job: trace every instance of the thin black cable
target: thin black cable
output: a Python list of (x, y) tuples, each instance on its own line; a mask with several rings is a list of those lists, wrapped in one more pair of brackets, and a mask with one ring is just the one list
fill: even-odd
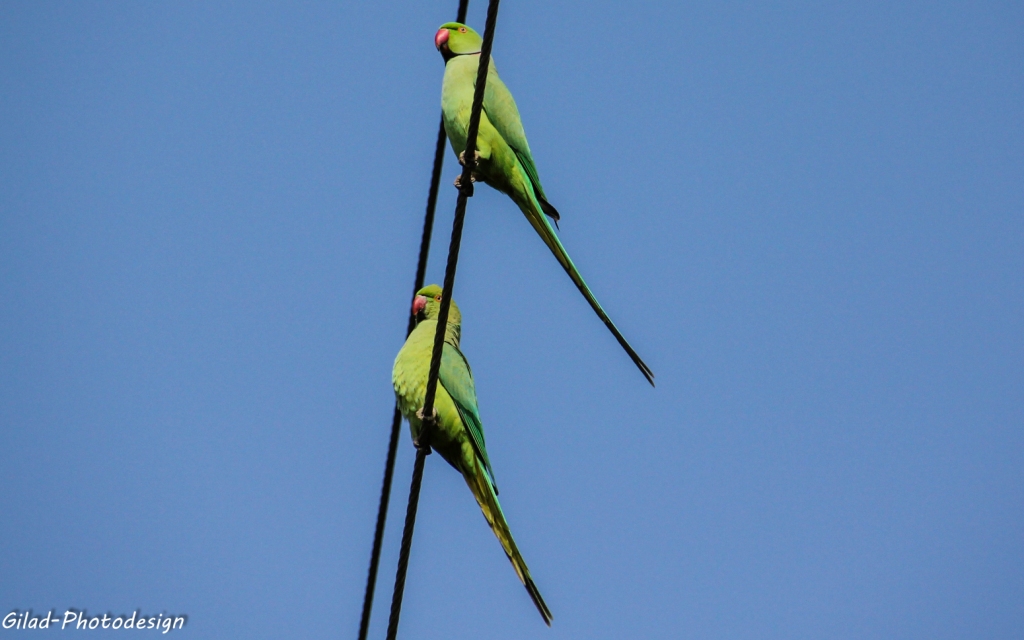
[[(402, 415), (396, 403), (393, 417), (377, 519), (360, 625), (359, 640), (366, 640), (370, 619), (389, 502), (398, 442), (401, 429)], [(427, 264), (440, 177), (443, 164), (444, 148), (446, 137), (442, 121), (437, 143), (419, 256), (413, 295), (422, 288)], [(407, 338), (414, 328), (416, 323), (415, 314), (410, 313), (407, 325)]]
[(387, 632), (387, 640), (394, 640), (397, 635), (397, 629), (402, 603), (412, 537), (414, 528), (425, 460), (430, 451), (429, 446), (419, 446), (417, 450), (408, 503), (400, 556)]
[[(371, 614), (381, 551), (388, 509), (395, 462), (402, 418), (400, 411), (396, 404), (393, 417), (373, 543), (361, 617), (358, 640), (366, 640)], [(446, 136), (442, 117), (435, 147), (435, 153), (422, 234), (413, 295), (423, 287), (428, 259), (440, 181), (443, 165)], [(457, 22), (464, 22), (468, 7), (468, 0), (460, 0), (457, 15)], [(415, 326), (415, 314), (410, 312), (407, 327), (407, 338)]]
[[(427, 265), (437, 198), (443, 165), (445, 146), (447, 139), (442, 116), (439, 127), (435, 149), (435, 154), (421, 243), (414, 288), (413, 296), (423, 287)], [(410, 313), (407, 329), (407, 338), (415, 327), (416, 317), (414, 313)]]
[(358, 640), (366, 640), (371, 613), (384, 531), (389, 503), (390, 494), (402, 416), (396, 404), (394, 413), (378, 512), (369, 570), (365, 592)]
[(402, 602), (425, 458), (429, 451), (429, 438), (436, 426), (434, 403), (441, 357), (460, 247), (467, 200), (473, 194), (472, 175), (476, 165), (475, 158), (476, 144), (485, 86), (498, 9), (499, 0), (489, 0), (484, 36), (480, 54), (478, 73), (467, 136), (467, 142), (463, 159), (464, 163), (452, 232), (442, 294), (424, 403), (421, 414), (423, 422), (414, 469), (395, 583), (387, 636), (387, 640), (396, 640)]

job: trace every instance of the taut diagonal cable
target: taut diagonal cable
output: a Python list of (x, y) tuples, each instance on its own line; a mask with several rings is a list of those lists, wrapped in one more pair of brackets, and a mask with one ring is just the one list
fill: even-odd
[(476, 167), (475, 157), (477, 136), (498, 9), (499, 0), (489, 0), (488, 8), (465, 150), (463, 157), (463, 167), (451, 238), (428, 379), (422, 411), (423, 425), (418, 445), (395, 583), (387, 636), (387, 640), (395, 640), (399, 621), (420, 489), (425, 460), (430, 451), (429, 446), (430, 437), (436, 426), (434, 404), (441, 358), (456, 272), (467, 201), (473, 193), (472, 174)]
[[(402, 417), (400, 410), (396, 404), (394, 411), (373, 543), (360, 624), (358, 640), (366, 640), (369, 626), (381, 550), (386, 521)], [(423, 287), (428, 258), (440, 180), (443, 164), (446, 135), (442, 116), (436, 141), (434, 160), (424, 222), (413, 294)], [(457, 22), (465, 22), (468, 5), (468, 0), (460, 0), (457, 15)], [(415, 314), (410, 312), (407, 325), (407, 338), (415, 326)]]

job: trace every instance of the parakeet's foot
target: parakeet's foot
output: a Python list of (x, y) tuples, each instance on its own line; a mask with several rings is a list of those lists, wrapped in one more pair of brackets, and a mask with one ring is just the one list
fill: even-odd
[(428, 455), (430, 452), (430, 446), (428, 442), (429, 438), (429, 430), (435, 428), (437, 424), (438, 414), (436, 408), (433, 409), (432, 417), (429, 421), (425, 419), (422, 407), (416, 413), (417, 418), (421, 421), (423, 427), (419, 435), (413, 439), (414, 446), (418, 449), (425, 449)]
[(432, 451), (430, 445), (424, 441), (418, 438), (414, 438), (413, 441), (414, 446), (417, 450), (424, 449), (426, 450), (426, 454), (429, 455)]
[[(460, 165), (465, 165), (465, 150), (459, 154), (458, 159)], [(477, 149), (474, 153), (474, 163), (478, 165), (480, 161), (481, 155)]]
[[(456, 188), (461, 189), (461, 174), (456, 177), (453, 183)], [(471, 182), (478, 182), (478, 177), (475, 173), (471, 175)]]

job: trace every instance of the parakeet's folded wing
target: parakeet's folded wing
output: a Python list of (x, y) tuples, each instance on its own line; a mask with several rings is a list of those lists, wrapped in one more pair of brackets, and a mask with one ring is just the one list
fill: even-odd
[(482, 422), (479, 415), (477, 399), (471, 370), (465, 357), (458, 348), (446, 342), (443, 348), (438, 380), (453, 400), (465, 426), (477, 455), (483, 463), (493, 485), (494, 476), (486, 450)]
[(484, 98), (483, 107), (488, 119), (508, 145), (512, 148), (529, 179), (543, 211), (557, 222), (560, 218), (558, 211), (547, 201), (526, 137), (519, 112), (511, 93), (501, 80), (492, 64), (489, 69)]

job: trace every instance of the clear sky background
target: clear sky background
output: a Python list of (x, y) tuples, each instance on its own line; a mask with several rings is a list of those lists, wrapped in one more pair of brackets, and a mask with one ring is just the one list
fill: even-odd
[[(546, 191), (562, 214), (562, 239), (605, 307), (658, 376), (650, 389), (508, 198), (484, 186), (470, 202), (455, 293), (505, 513), (556, 620), (546, 630), (458, 474), (435, 455), (428, 459), (401, 625), (404, 638), (1021, 638), (1024, 628), (1024, 9), (1019, 2), (694, 3), (504, 1), (493, 52), (500, 73), (516, 97)], [(0, 608), (189, 614), (185, 638), (355, 638), (393, 406), (390, 367), (403, 341), (438, 118), (443, 63), (431, 40), (439, 24), (455, 18), (456, 2), (219, 3), (4, 2), (0, 16)], [(383, 638), (413, 455), (404, 426), (371, 637)], [(441, 281), (455, 196), (456, 165), (448, 152), (428, 282)], [(486, 2), (473, 0), (469, 22), (482, 30)]]

